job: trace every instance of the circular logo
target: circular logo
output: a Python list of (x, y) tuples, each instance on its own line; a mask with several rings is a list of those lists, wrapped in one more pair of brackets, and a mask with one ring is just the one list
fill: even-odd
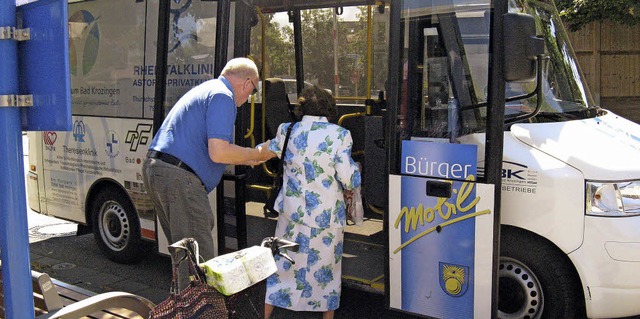
[(69, 42), (70, 70), (73, 75), (78, 75), (79, 69), (82, 71), (81, 75), (87, 74), (92, 68), (96, 61), (98, 53), (100, 36), (98, 21), (91, 13), (85, 10), (79, 10), (71, 15), (69, 19)]

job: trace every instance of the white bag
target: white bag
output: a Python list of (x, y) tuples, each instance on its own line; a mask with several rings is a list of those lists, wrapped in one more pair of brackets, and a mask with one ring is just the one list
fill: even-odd
[[(364, 215), (364, 210), (362, 200), (361, 192), (361, 188), (359, 187), (352, 190), (344, 190), (344, 196), (346, 205), (347, 215), (347, 224), (350, 225), (354, 224), (360, 227), (363, 223)], [(351, 222), (351, 224), (348, 223)]]

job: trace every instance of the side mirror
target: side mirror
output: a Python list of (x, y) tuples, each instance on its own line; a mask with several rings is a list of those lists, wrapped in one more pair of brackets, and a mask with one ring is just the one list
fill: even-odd
[(544, 40), (537, 37), (534, 16), (520, 13), (505, 13), (503, 23), (503, 30), (505, 47), (504, 58), (504, 80), (510, 82), (518, 82), (533, 81), (536, 77), (536, 58), (544, 54)]

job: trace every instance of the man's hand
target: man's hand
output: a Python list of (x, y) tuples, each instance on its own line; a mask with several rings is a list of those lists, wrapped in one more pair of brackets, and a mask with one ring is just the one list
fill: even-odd
[(256, 149), (258, 150), (259, 156), (259, 160), (261, 163), (266, 161), (272, 158), (276, 157), (276, 154), (268, 149), (267, 144), (266, 142), (257, 146)]

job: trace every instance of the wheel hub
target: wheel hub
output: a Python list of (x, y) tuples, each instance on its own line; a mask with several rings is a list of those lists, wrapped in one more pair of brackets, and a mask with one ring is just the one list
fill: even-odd
[(121, 205), (116, 202), (111, 201), (104, 204), (101, 211), (100, 226), (100, 233), (105, 243), (113, 250), (119, 251), (125, 247), (129, 239), (129, 231), (130, 227), (127, 215)]
[(498, 304), (499, 312), (499, 318), (506, 319), (516, 318), (535, 319), (541, 317), (543, 310), (543, 296), (541, 286), (533, 272), (523, 264), (516, 260), (509, 258), (501, 257), (499, 268), (499, 300)]

